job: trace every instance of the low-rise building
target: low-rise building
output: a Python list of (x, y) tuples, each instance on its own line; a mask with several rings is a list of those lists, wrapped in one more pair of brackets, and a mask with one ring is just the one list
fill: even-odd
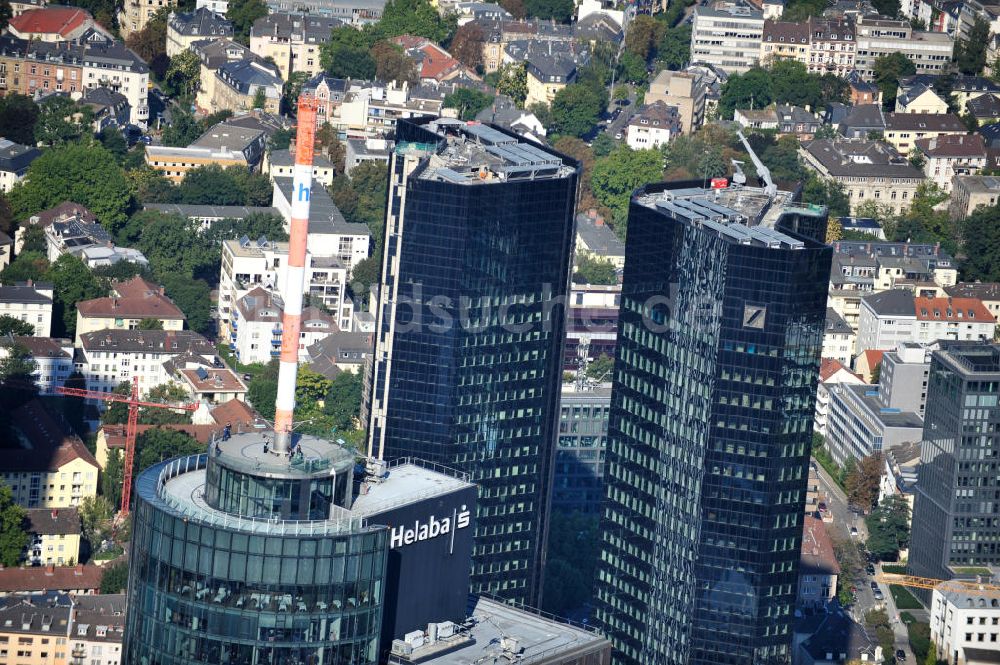
[(143, 210), (156, 210), (165, 214), (178, 215), (192, 221), (197, 222), (202, 230), (208, 231), (214, 223), (227, 219), (245, 219), (252, 215), (278, 215), (277, 210), (269, 206), (225, 206), (182, 204), (160, 204), (148, 203), (143, 205)]
[(868, 103), (856, 105), (849, 109), (836, 125), (840, 134), (849, 139), (868, 139), (875, 135), (880, 136), (884, 133), (886, 125), (886, 117), (880, 104)]
[(557, 50), (553, 53), (550, 46), (548, 51), (534, 50), (528, 53), (527, 66), (527, 96), (525, 100), (526, 107), (539, 103), (547, 105), (551, 104), (557, 93), (576, 80), (577, 72), (577, 65), (576, 58), (571, 54)]
[(131, 115), (131, 108), (125, 96), (105, 87), (87, 88), (79, 101), (93, 112), (92, 126), (94, 133), (98, 134), (106, 128), (120, 129), (126, 127), (129, 123)]
[(834, 308), (828, 307), (823, 339), (822, 355), (823, 359), (834, 359), (849, 367), (855, 353), (856, 343), (856, 333), (849, 323)]
[(722, 3), (712, 8), (702, 5), (697, 6), (693, 12), (691, 42), (691, 62), (696, 63), (705, 63), (721, 69), (728, 73), (742, 73), (759, 64), (761, 44), (763, 38), (764, 20), (763, 12), (733, 3)]
[(331, 380), (343, 372), (361, 373), (367, 359), (372, 353), (374, 341), (373, 331), (359, 331), (351, 332), (336, 330), (307, 347), (310, 369)]
[[(278, 295), (257, 287), (236, 301), (229, 324), (230, 334), (230, 346), (241, 364), (261, 363), (266, 364), (280, 355), (282, 340), (283, 303)], [(302, 327), (298, 349), (300, 362), (305, 362), (309, 359), (308, 347), (334, 332), (340, 330), (332, 317), (316, 307), (304, 307), (302, 313)]]
[(979, 207), (990, 207), (996, 205), (1000, 198), (1000, 177), (994, 176), (968, 175), (958, 175), (953, 178), (951, 188), (951, 195), (948, 209), (950, 218), (954, 221), (962, 220), (971, 214)]
[(10, 19), (7, 29), (12, 36), (22, 39), (49, 42), (66, 42), (75, 40), (96, 27), (91, 13), (79, 7), (55, 6), (30, 9), (19, 14)]
[(166, 47), (166, 53), (168, 57), (172, 57), (182, 52), (187, 51), (194, 42), (207, 39), (230, 38), (234, 35), (232, 23), (216, 12), (206, 7), (200, 7), (192, 12), (172, 12), (167, 20)]
[(980, 124), (988, 124), (1000, 121), (1000, 95), (989, 93), (968, 101), (965, 106), (967, 114), (974, 118)]
[(817, 609), (827, 607), (837, 595), (837, 581), (840, 574), (840, 566), (835, 556), (832, 541), (821, 518), (807, 514), (804, 519), (798, 583), (797, 606)]
[(703, 124), (705, 115), (707, 86), (701, 75), (696, 72), (661, 70), (650, 83), (649, 88), (643, 99), (648, 105), (659, 101), (677, 108), (680, 115), (682, 133), (691, 134)]
[(30, 165), (41, 153), (37, 148), (19, 144), (4, 138), (0, 138), (0, 192), (9, 192), (13, 185), (24, 178)]
[(61, 338), (13, 336), (0, 337), (0, 358), (6, 358), (10, 352), (11, 347), (17, 346), (26, 350), (35, 362), (35, 368), (32, 374), (40, 391), (47, 392), (56, 387), (63, 387), (74, 370), (74, 348), (72, 340)]
[(611, 384), (606, 382), (595, 385), (578, 385), (574, 383), (563, 383), (560, 401), (559, 433), (557, 442), (552, 501), (552, 509), (568, 514), (575, 512), (594, 515), (599, 514), (603, 503), (604, 454), (607, 442), (611, 397)]
[(881, 106), (882, 96), (881, 90), (877, 85), (872, 82), (865, 80), (857, 70), (852, 70), (846, 76), (850, 91), (849, 96), (850, 103), (855, 106), (860, 105), (870, 105), (872, 104)]
[(26, 511), (27, 524), (25, 530), (29, 535), (29, 543), (26, 550), (25, 560), (28, 565), (35, 566), (45, 565), (72, 566), (79, 562), (82, 531), (81, 520), (77, 508), (30, 509)]
[(604, 219), (594, 208), (584, 213), (578, 213), (577, 218), (575, 252), (577, 257), (587, 257), (610, 262), (619, 270), (624, 268), (625, 256), (625, 249), (624, 244), (607, 224)]
[(479, 81), (480, 77), (471, 69), (467, 67), (434, 42), (425, 38), (408, 35), (394, 37), (391, 41), (402, 48), (405, 54), (415, 62), (417, 75), (422, 83), (437, 84), (455, 80)]
[[(265, 154), (261, 169), (271, 177), (272, 183), (277, 178), (292, 178), (294, 169), (294, 143), (289, 149), (273, 150)], [(331, 185), (336, 172), (334, 166), (327, 157), (321, 154), (317, 154), (313, 156), (312, 173), (313, 183), (318, 183), (326, 187)], [(349, 173), (351, 167), (345, 167), (345, 171)], [(349, 155), (350, 148), (348, 146), (347, 150)]]
[(354, 168), (364, 162), (380, 162), (388, 164), (394, 145), (393, 141), (381, 138), (347, 139), (346, 144), (345, 167), (345, 174), (349, 175)]
[(922, 83), (915, 83), (906, 86), (901, 85), (897, 94), (895, 108), (895, 113), (911, 113), (944, 114), (949, 112), (948, 103), (943, 99), (929, 86)]
[(79, 505), (83, 499), (96, 496), (98, 476), (96, 459), (60, 416), (48, 410), (40, 400), (34, 400), (11, 412), (12, 430), (16, 438), (9, 447), (0, 450), (0, 478), (11, 489), (14, 502), (26, 508), (66, 508)]
[[(386, 0), (269, 0), (267, 4), (270, 11), (275, 12), (300, 11), (319, 16), (327, 16), (340, 19), (357, 27), (367, 25), (378, 21), (382, 15)], [(207, 1), (225, 2), (225, 0), (202, 0)]]
[(199, 85), (195, 99), (196, 108), (201, 112), (207, 114), (212, 112), (216, 95), (217, 78), (216, 73), (223, 64), (245, 60), (255, 60), (256, 58), (247, 47), (228, 38), (208, 38), (192, 42), (189, 48), (199, 59), (201, 63), (199, 71)]
[(628, 121), (625, 128), (625, 136), (626, 144), (634, 150), (655, 149), (667, 144), (671, 139), (681, 133), (681, 119), (677, 108), (658, 101), (641, 106), (637, 111)]
[(857, 343), (857, 352), (873, 349), (883, 349), (894, 348), (901, 342), (908, 342), (914, 339), (917, 319), (913, 292), (903, 289), (891, 289), (862, 297), (859, 315)]
[(960, 589), (943, 583), (933, 590), (930, 612), (930, 640), (938, 658), (954, 665), (974, 665), (996, 661), (1000, 647), (1000, 602), (993, 594), (978, 593), (972, 589)]
[(987, 166), (987, 155), (985, 143), (982, 136), (978, 134), (961, 134), (919, 139), (915, 143), (916, 148), (925, 158), (923, 169), (926, 177), (947, 193), (951, 194), (954, 177), (974, 175)]
[(73, 622), (70, 634), (71, 653), (74, 660), (92, 665), (120, 665), (124, 631), (126, 604), (126, 596), (122, 594), (101, 594), (74, 597)]
[(867, 383), (877, 382), (878, 377), (885, 352), (884, 350), (870, 349), (862, 352), (855, 359), (854, 365), (857, 373)]
[(157, 11), (164, 7), (176, 6), (176, 0), (123, 0), (118, 17), (118, 22), (122, 36), (126, 39), (131, 35), (144, 29), (149, 22), (153, 18)]
[[(192, 366), (177, 367), (173, 374), (179, 385), (187, 391), (191, 397), (191, 401), (208, 404), (222, 404), (234, 400), (244, 400), (248, 389), (246, 385), (235, 372), (227, 368), (209, 367), (206, 362), (184, 363)], [(273, 358), (269, 358), (264, 362), (268, 362)]]
[[(229, 61), (219, 66), (215, 73), (215, 79), (213, 89), (214, 95), (208, 102), (208, 109), (213, 113), (224, 109), (248, 111), (258, 107), (269, 113), (279, 114), (280, 101), (282, 96), (283, 84), (278, 68), (274, 65), (256, 60)], [(259, 101), (264, 106), (258, 106)]]
[(38, 226), (44, 230), (54, 222), (72, 219), (90, 223), (97, 223), (96, 216), (87, 208), (81, 204), (65, 201), (54, 207), (37, 213), (28, 217), (27, 224), (20, 225), (15, 233), (14, 246), (15, 253), (21, 252), (24, 244), (24, 236), (27, 226)]
[(180, 182), (190, 169), (211, 165), (215, 165), (225, 168), (236, 166), (252, 170), (257, 168), (264, 156), (267, 140), (267, 134), (259, 128), (243, 127), (224, 121), (212, 127), (187, 147), (174, 147), (154, 145), (146, 147), (145, 160), (149, 166), (163, 173), (167, 178), (176, 183)]
[[(823, 178), (835, 181), (842, 185), (853, 209), (865, 202), (872, 201), (888, 208), (894, 214), (899, 214), (907, 209), (924, 177), (923, 173), (914, 167), (896, 152), (881, 142), (858, 139), (818, 139), (801, 144), (800, 153), (806, 166), (815, 171)], [(896, 117), (916, 117), (920, 114), (901, 114)], [(949, 116), (932, 116), (939, 118)]]
[(183, 356), (199, 357), (212, 365), (216, 356), (215, 347), (201, 335), (192, 331), (134, 330), (104, 330), (87, 333), (80, 336), (80, 346), (76, 360), (77, 368), (83, 376), (89, 390), (111, 392), (120, 384), (138, 378), (140, 392), (144, 394), (153, 388), (170, 381), (172, 377), (171, 368), (166, 366), (167, 361)]
[(806, 624), (805, 632), (799, 633), (797, 628), (794, 637), (794, 658), (792, 662), (798, 665), (840, 665), (844, 663), (883, 663), (883, 649), (873, 631), (871, 633), (861, 624), (855, 621), (849, 613), (840, 607), (830, 612), (805, 617), (802, 623)]
[(149, 282), (139, 276), (123, 282), (111, 282), (111, 296), (77, 302), (76, 342), (79, 346), (80, 335), (87, 333), (107, 329), (138, 329), (144, 320), (158, 321), (163, 330), (182, 330), (186, 319), (184, 314), (165, 293), (163, 287)]
[(110, 234), (99, 223), (85, 221), (80, 217), (70, 217), (60, 221), (54, 221), (45, 228), (47, 255), (50, 262), (55, 262), (61, 255), (68, 254), (78, 257), (88, 268), (113, 265), (121, 261), (125, 261), (144, 266), (148, 265), (148, 261), (141, 251), (135, 249), (116, 246)]
[(839, 383), (829, 386), (830, 406), (827, 425), (826, 446), (835, 462), (842, 467), (852, 461), (857, 462), (864, 458), (877, 453), (884, 453), (891, 449), (922, 439), (923, 421), (918, 414), (887, 407), (880, 398), (880, 387), (860, 384)]
[(966, 134), (968, 129), (960, 118), (950, 113), (889, 113), (886, 117), (886, 126), (883, 137), (885, 141), (891, 145), (902, 155), (908, 155), (919, 139), (940, 137), (946, 135), (953, 135)]
[(814, 135), (822, 125), (821, 119), (803, 108), (785, 105), (773, 105), (763, 109), (737, 109), (734, 114), (734, 122), (745, 128), (767, 130), (773, 130), (778, 134), (783, 135), (787, 134), (795, 136), (802, 140), (812, 139)]
[(996, 319), (979, 300), (971, 298), (957, 298), (949, 297), (933, 298), (915, 297), (914, 305), (916, 319), (914, 341), (925, 344), (940, 340), (977, 341), (990, 341), (995, 337)]
[[(127, 98), (130, 110), (130, 122), (142, 128), (146, 128), (149, 120), (149, 107), (148, 96), (150, 83), (148, 66), (141, 58), (121, 43), (109, 37), (101, 38), (91, 33), (83, 52), (82, 75), (83, 87), (88, 88), (104, 87), (123, 95)], [(163, 0), (142, 0), (148, 2), (160, 2)]]
[(895, 496), (903, 499), (909, 507), (911, 517), (915, 498), (921, 447), (919, 440), (888, 451), (884, 457), (884, 466), (879, 485), (879, 495), (878, 500), (880, 504), (890, 497)]
[(954, 45), (953, 37), (944, 33), (914, 30), (908, 21), (892, 20), (877, 18), (877, 14), (860, 16), (855, 20), (855, 36), (857, 52), (855, 63), (855, 67), (864, 78), (871, 80), (875, 79), (874, 63), (879, 57), (888, 56), (894, 53), (901, 53), (909, 58), (914, 64), (917, 74), (940, 74), (946, 71), (953, 57)]
[[(900, 88), (920, 84), (932, 88), (939, 83), (945, 83), (950, 91), (951, 95), (959, 109), (965, 108), (967, 102), (985, 94), (1000, 93), (1000, 85), (982, 76), (974, 76), (958, 74), (934, 75), (922, 74), (912, 76), (900, 79)], [(941, 81), (946, 76), (947, 80)]]
[(5, 662), (29, 665), (69, 665), (71, 655), (67, 637), (72, 621), (72, 608), (68, 598), (57, 599), (47, 595), (40, 595), (35, 597), (10, 597), (0, 600), (0, 652), (6, 652)]
[(968, 282), (962, 282), (945, 288), (946, 295), (955, 298), (970, 298), (980, 301), (996, 319), (1000, 321), (1000, 284), (996, 283)]
[[(11, 603), (25, 603), (44, 602), (40, 599), (54, 593), (59, 595), (72, 594), (76, 597), (94, 595), (99, 593), (104, 570), (101, 566), (76, 564), (75, 566), (55, 566), (11, 568), (0, 568), (0, 602)], [(65, 637), (68, 633), (65, 624), (61, 624), (58, 637), (40, 640), (24, 642), (23, 646), (35, 646), (36, 651), (39, 647), (54, 655), (53, 646), (57, 649), (66, 645)], [(9, 639), (11, 626), (7, 625), (7, 620), (0, 617), (0, 646), (2, 646), (5, 632)], [(21, 644), (10, 639), (7, 644)], [(52, 661), (41, 661), (48, 665)], [(19, 627), (19, 623), (15, 622), (14, 627)]]
[(51, 333), (51, 327), (53, 303), (53, 287), (51, 283), (36, 282), (30, 281), (18, 282), (6, 286), (0, 285), (0, 315), (7, 315), (32, 325), (35, 329), (34, 337), (49, 337)]
[(253, 22), (250, 34), (250, 51), (262, 59), (271, 59), (277, 66), (282, 79), (287, 80), (292, 72), (303, 72), (312, 76), (323, 70), (320, 61), (320, 46), (330, 40), (332, 30), (344, 24), (340, 19), (295, 12), (276, 12), (260, 18)]
[(866, 383), (860, 376), (849, 369), (849, 365), (831, 358), (822, 358), (820, 367), (815, 410), (814, 425), (814, 431), (824, 437), (827, 437), (827, 428), (830, 404), (830, 387), (836, 384), (845, 383), (857, 385)]

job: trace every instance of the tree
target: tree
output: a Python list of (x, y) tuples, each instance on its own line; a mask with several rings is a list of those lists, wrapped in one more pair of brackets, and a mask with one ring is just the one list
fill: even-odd
[(32, 336), (35, 332), (34, 326), (30, 323), (26, 322), (7, 314), (4, 314), (0, 316), (0, 337), (5, 337), (9, 335), (22, 336)]
[(558, 91), (552, 101), (551, 108), (552, 129), (557, 133), (580, 137), (589, 133), (597, 123), (606, 105), (606, 96), (596, 91), (594, 87), (581, 83), (573, 83)]
[(529, 17), (547, 20), (552, 20), (563, 23), (568, 23), (573, 16), (574, 8), (573, 0), (524, 0), (526, 11)]
[(104, 566), (100, 586), (100, 594), (116, 594), (125, 592), (128, 584), (128, 565), (125, 561), (121, 561)]
[(807, 71), (805, 64), (792, 60), (779, 60), (770, 66), (771, 88), (772, 97), (775, 102), (813, 108), (818, 107), (822, 100), (819, 77)]
[(518, 108), (523, 108), (525, 100), (527, 96), (527, 75), (525, 63), (507, 63), (501, 66), (497, 73), (497, 93), (503, 95), (510, 97)]
[(618, 283), (617, 274), (614, 264), (609, 261), (592, 257), (587, 254), (578, 259), (576, 269), (573, 277), (575, 281), (590, 284), (613, 285)]
[[(111, 503), (107, 496), (95, 496), (82, 498), (79, 508), (79, 514), (84, 538), (90, 543), (92, 549), (96, 549), (103, 541), (110, 536), (115, 509), (115, 504)], [(118, 454), (118, 450), (113, 451)]]
[(759, 68), (753, 68), (742, 74), (733, 74), (722, 87), (718, 109), (720, 118), (728, 120), (732, 118), (734, 110), (745, 108), (763, 108), (770, 104), (773, 100), (771, 76), (766, 70)]
[(865, 520), (869, 535), (866, 545), (868, 550), (881, 560), (895, 560), (900, 550), (908, 547), (910, 535), (910, 508), (906, 500), (900, 495), (893, 494), (887, 497), (879, 505)]
[(267, 5), (261, 0), (230, 0), (226, 16), (233, 24), (234, 38), (241, 43), (248, 44), (250, 32), (254, 22), (258, 19), (268, 15)]
[(900, 0), (873, 0), (872, 5), (880, 15), (895, 18), (900, 14)]
[(22, 250), (18, 255), (0, 274), (0, 282), (8, 285), (29, 280), (36, 281), (43, 281), (49, 266), (45, 253), (33, 250)]
[(827, 206), (830, 218), (846, 216), (850, 215), (850, 201), (840, 182), (823, 180), (814, 174), (810, 173), (803, 187), (802, 202)]
[(428, 0), (390, 0), (385, 4), (380, 22), (367, 27), (365, 31), (372, 43), (376, 41), (406, 34), (424, 37), (436, 43), (444, 43), (457, 27), (457, 18), (453, 13), (442, 17)]
[(978, 76), (982, 73), (986, 63), (986, 51), (990, 38), (990, 26), (988, 22), (977, 16), (973, 25), (969, 32), (968, 38), (959, 40), (955, 47), (955, 62), (960, 72), (965, 75)]
[(176, 457), (198, 454), (205, 452), (206, 446), (184, 432), (170, 429), (151, 428), (138, 435), (136, 440), (135, 475), (160, 462)]
[(618, 72), (620, 79), (633, 84), (642, 84), (646, 82), (648, 78), (648, 72), (646, 66), (646, 62), (636, 55), (630, 52), (624, 52), (619, 59)]
[(656, 48), (667, 31), (665, 24), (649, 15), (639, 14), (630, 22), (625, 36), (624, 47), (625, 51), (637, 57), (644, 62), (649, 60), (655, 53)]
[(978, 207), (970, 216), (960, 222), (961, 235), (964, 241), (965, 257), (963, 265), (963, 278), (969, 281), (1000, 281), (1000, 209), (996, 206)]
[(10, 487), (4, 483), (0, 483), (0, 564), (6, 567), (16, 567), (20, 562), (22, 554), (29, 541), (29, 536), (25, 528), (27, 515), (26, 510), (15, 502)]
[[(290, 73), (288, 80), (284, 83), (282, 91), (282, 100), (283, 112), (294, 116), (297, 112), (298, 99), (304, 84), (309, 80), (309, 73), (302, 71), (294, 71)], [(293, 132), (290, 136), (294, 136)]]
[(480, 26), (473, 21), (458, 28), (449, 46), (449, 53), (467, 67), (475, 71), (480, 69), (483, 64), (483, 51), (485, 39), (485, 34)]
[(900, 52), (895, 52), (888, 55), (877, 57), (874, 62), (873, 69), (875, 82), (879, 87), (883, 96), (883, 107), (887, 109), (894, 109), (899, 79), (916, 74), (916, 68), (913, 62), (906, 56)]
[(251, 379), (248, 387), (247, 398), (250, 403), (265, 419), (270, 420), (274, 418), (275, 408), (275, 402), (277, 395), (277, 382), (278, 366), (277, 361), (273, 361), (266, 366), (264, 371), (257, 374)]
[(834, 74), (824, 74), (818, 78), (818, 82), (820, 98), (818, 105), (821, 108), (825, 108), (827, 104), (836, 103), (846, 103), (849, 97), (850, 87), (847, 81), (843, 78)]
[(9, 0), (2, 0), (0, 3), (0, 31), (5, 30), (10, 19), (13, 15), (13, 13)]
[(211, 287), (202, 279), (193, 279), (189, 276), (175, 273), (160, 276), (167, 296), (171, 298), (177, 306), (185, 315), (189, 328), (202, 334), (210, 334), (212, 329), (211, 306)]
[(588, 378), (598, 381), (609, 381), (611, 380), (615, 362), (614, 358), (602, 353), (599, 357), (592, 361), (588, 366), (586, 370), (586, 374)]
[(591, 179), (594, 194), (599, 201), (613, 211), (615, 224), (614, 229), (619, 236), (624, 238), (626, 229), (628, 206), (632, 192), (639, 186), (662, 179), (663, 171), (663, 159), (659, 151), (653, 150), (634, 151), (624, 146), (617, 149), (607, 157), (598, 160), (595, 164)]
[(826, 244), (831, 244), (841, 239), (843, 235), (843, 225), (835, 217), (828, 220), (825, 240)]
[(566, 514), (554, 511), (551, 516), (550, 527), (549, 549), (544, 578), (543, 609), (563, 616), (580, 607), (590, 600), (600, 554), (599, 518), (579, 513)]
[(453, 92), (444, 97), (443, 106), (447, 108), (453, 108), (458, 110), (460, 119), (465, 120), (474, 120), (478, 113), (492, 104), (494, 100), (492, 96), (474, 89), (468, 88), (456, 88)]
[(140, 330), (163, 330), (163, 324), (160, 319), (150, 318), (145, 318), (139, 321), (138, 328)]
[(102, 494), (114, 506), (119, 506), (121, 501), (121, 496), (122, 484), (124, 476), (124, 464), (120, 450), (109, 450), (106, 464), (104, 469), (101, 473), (101, 488)]
[(803, 22), (810, 17), (817, 16), (821, 16), (827, 5), (825, 0), (789, 0), (782, 15), (782, 20), (786, 20), (794, 22)]
[(39, 112), (38, 107), (30, 97), (15, 93), (0, 97), (0, 125), (3, 129), (4, 137), (14, 142), (30, 146), (35, 144), (35, 127)]
[(77, 140), (90, 130), (90, 123), (94, 115), (90, 108), (79, 104), (68, 97), (54, 96), (45, 100), (39, 107), (39, 112), (35, 126), (35, 141), (51, 146), (60, 145)]
[(879, 484), (882, 473), (883, 460), (880, 452), (865, 457), (850, 471), (845, 479), (845, 489), (850, 504), (858, 508), (866, 514), (870, 512), (878, 495)]
[(660, 40), (657, 50), (657, 62), (663, 67), (670, 70), (679, 70), (686, 66), (691, 60), (690, 46), (691, 42), (691, 26), (687, 24), (682, 26), (666, 30)]
[(360, 373), (348, 372), (341, 372), (331, 382), (324, 402), (324, 412), (331, 417), (332, 426), (340, 430), (353, 429), (360, 414), (363, 380)]
[(128, 153), (128, 145), (119, 128), (115, 126), (108, 126), (103, 128), (98, 137), (101, 145), (113, 155), (121, 162)]
[(595, 138), (591, 145), (591, 148), (595, 157), (603, 157), (608, 155), (615, 149), (617, 144), (614, 141), (606, 132), (601, 132)]
[(376, 64), (370, 52), (370, 46), (363, 33), (349, 26), (344, 26), (333, 29), (330, 40), (320, 46), (320, 63), (326, 72), (332, 76), (340, 78), (370, 79), (375, 76)]
[(112, 154), (97, 144), (88, 145), (73, 143), (48, 149), (29, 166), (26, 181), (13, 189), (10, 196), (11, 203), (16, 215), (21, 218), (55, 206), (64, 201), (72, 201), (87, 206), (110, 232), (115, 232), (127, 219), (126, 213), (131, 203), (131, 192), (122, 170)]
[(81, 260), (73, 254), (64, 254), (53, 263), (47, 273), (46, 279), (52, 282), (54, 287), (53, 322), (57, 336), (74, 337), (77, 316), (75, 303), (107, 295), (107, 290)]
[[(166, 42), (167, 22), (171, 7), (162, 7), (149, 19), (142, 30), (130, 34), (125, 43), (127, 47), (133, 51), (148, 64), (153, 75), (158, 80), (162, 80), (169, 66), (170, 61), (166, 54)], [(116, 4), (115, 0), (108, 0), (112, 5)], [(112, 10), (117, 14), (117, 9)]]
[(169, 95), (189, 97), (195, 93), (199, 87), (201, 62), (198, 56), (193, 51), (184, 50), (172, 57), (164, 77), (164, 87)]

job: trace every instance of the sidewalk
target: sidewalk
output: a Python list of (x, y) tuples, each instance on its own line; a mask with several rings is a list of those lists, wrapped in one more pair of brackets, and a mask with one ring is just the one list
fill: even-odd
[[(894, 650), (902, 649), (907, 653), (906, 665), (918, 665), (914, 655), (911, 651), (909, 643), (908, 634), (905, 624), (899, 619), (899, 612), (895, 605), (894, 599), (887, 585), (880, 583), (879, 585), (883, 592), (885, 600), (886, 611), (889, 617), (894, 634), (895, 641), (894, 646)], [(884, 654), (894, 660), (895, 653), (891, 654)], [(881, 564), (879, 564), (879, 570), (881, 573)]]

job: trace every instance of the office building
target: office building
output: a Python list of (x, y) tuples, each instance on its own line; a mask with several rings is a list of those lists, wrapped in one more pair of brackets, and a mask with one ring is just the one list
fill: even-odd
[[(461, 469), (480, 487), (477, 539), (473, 556), (472, 589), (531, 604), (539, 597), (561, 380), (564, 307), (574, 238), (573, 219), (578, 173), (576, 162), (489, 125), (427, 118), (397, 122), (395, 153), (390, 164), (390, 189), (375, 349), (366, 400), (370, 453), (378, 458), (419, 457)], [(421, 303), (433, 305), (422, 312)]]
[(859, 16), (855, 24), (856, 57), (855, 67), (866, 80), (875, 80), (874, 64), (877, 58), (895, 53), (901, 53), (906, 56), (914, 63), (917, 74), (941, 74), (947, 69), (952, 59), (954, 48), (954, 38), (946, 33), (914, 30), (908, 21), (889, 20)]
[(608, 382), (594, 386), (578, 386), (574, 383), (563, 383), (560, 403), (559, 436), (557, 444), (552, 497), (552, 508), (568, 514), (575, 512), (599, 515), (603, 502), (603, 487), (604, 465), (611, 394), (610, 376)]
[(995, 205), (1000, 198), (1000, 178), (993, 176), (971, 175), (957, 175), (953, 178), (949, 208), (949, 215), (953, 222), (965, 219), (980, 207), (989, 207)]
[(919, 576), (949, 579), (954, 576), (953, 567), (996, 565), (1000, 562), (1000, 533), (995, 515), (996, 458), (1000, 455), (1000, 436), (992, 422), (1000, 416), (1000, 346), (980, 343), (948, 343), (932, 354), (921, 455), (912, 523), (909, 572)]
[(630, 208), (617, 353), (608, 437), (605, 505), (595, 607), (597, 623), (609, 635), (623, 664), (688, 663), (693, 665), (779, 663), (790, 658), (810, 445), (813, 429), (815, 393), (826, 315), (826, 281), (833, 251), (821, 242), (827, 221), (825, 209), (798, 207), (791, 193), (739, 186), (714, 190), (689, 182), (648, 185), (633, 195)]
[(722, 69), (728, 74), (743, 73), (760, 63), (760, 52), (764, 28), (764, 16), (762, 12), (751, 8), (730, 3), (724, 3), (714, 8), (701, 5), (694, 8), (691, 41), (691, 59), (693, 63), (707, 64)]

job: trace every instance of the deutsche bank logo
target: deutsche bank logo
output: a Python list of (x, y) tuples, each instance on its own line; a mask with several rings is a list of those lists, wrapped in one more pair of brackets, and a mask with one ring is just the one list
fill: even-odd
[(310, 188), (303, 184), (300, 184), (297, 194), (298, 201), (310, 201)]
[(454, 530), (466, 528), (470, 525), (471, 515), (466, 505), (462, 505), (461, 509), (453, 512), (453, 516), (438, 519), (432, 514), (426, 522), (416, 520), (412, 527), (402, 525), (392, 529), (389, 546), (393, 549), (449, 534)]

